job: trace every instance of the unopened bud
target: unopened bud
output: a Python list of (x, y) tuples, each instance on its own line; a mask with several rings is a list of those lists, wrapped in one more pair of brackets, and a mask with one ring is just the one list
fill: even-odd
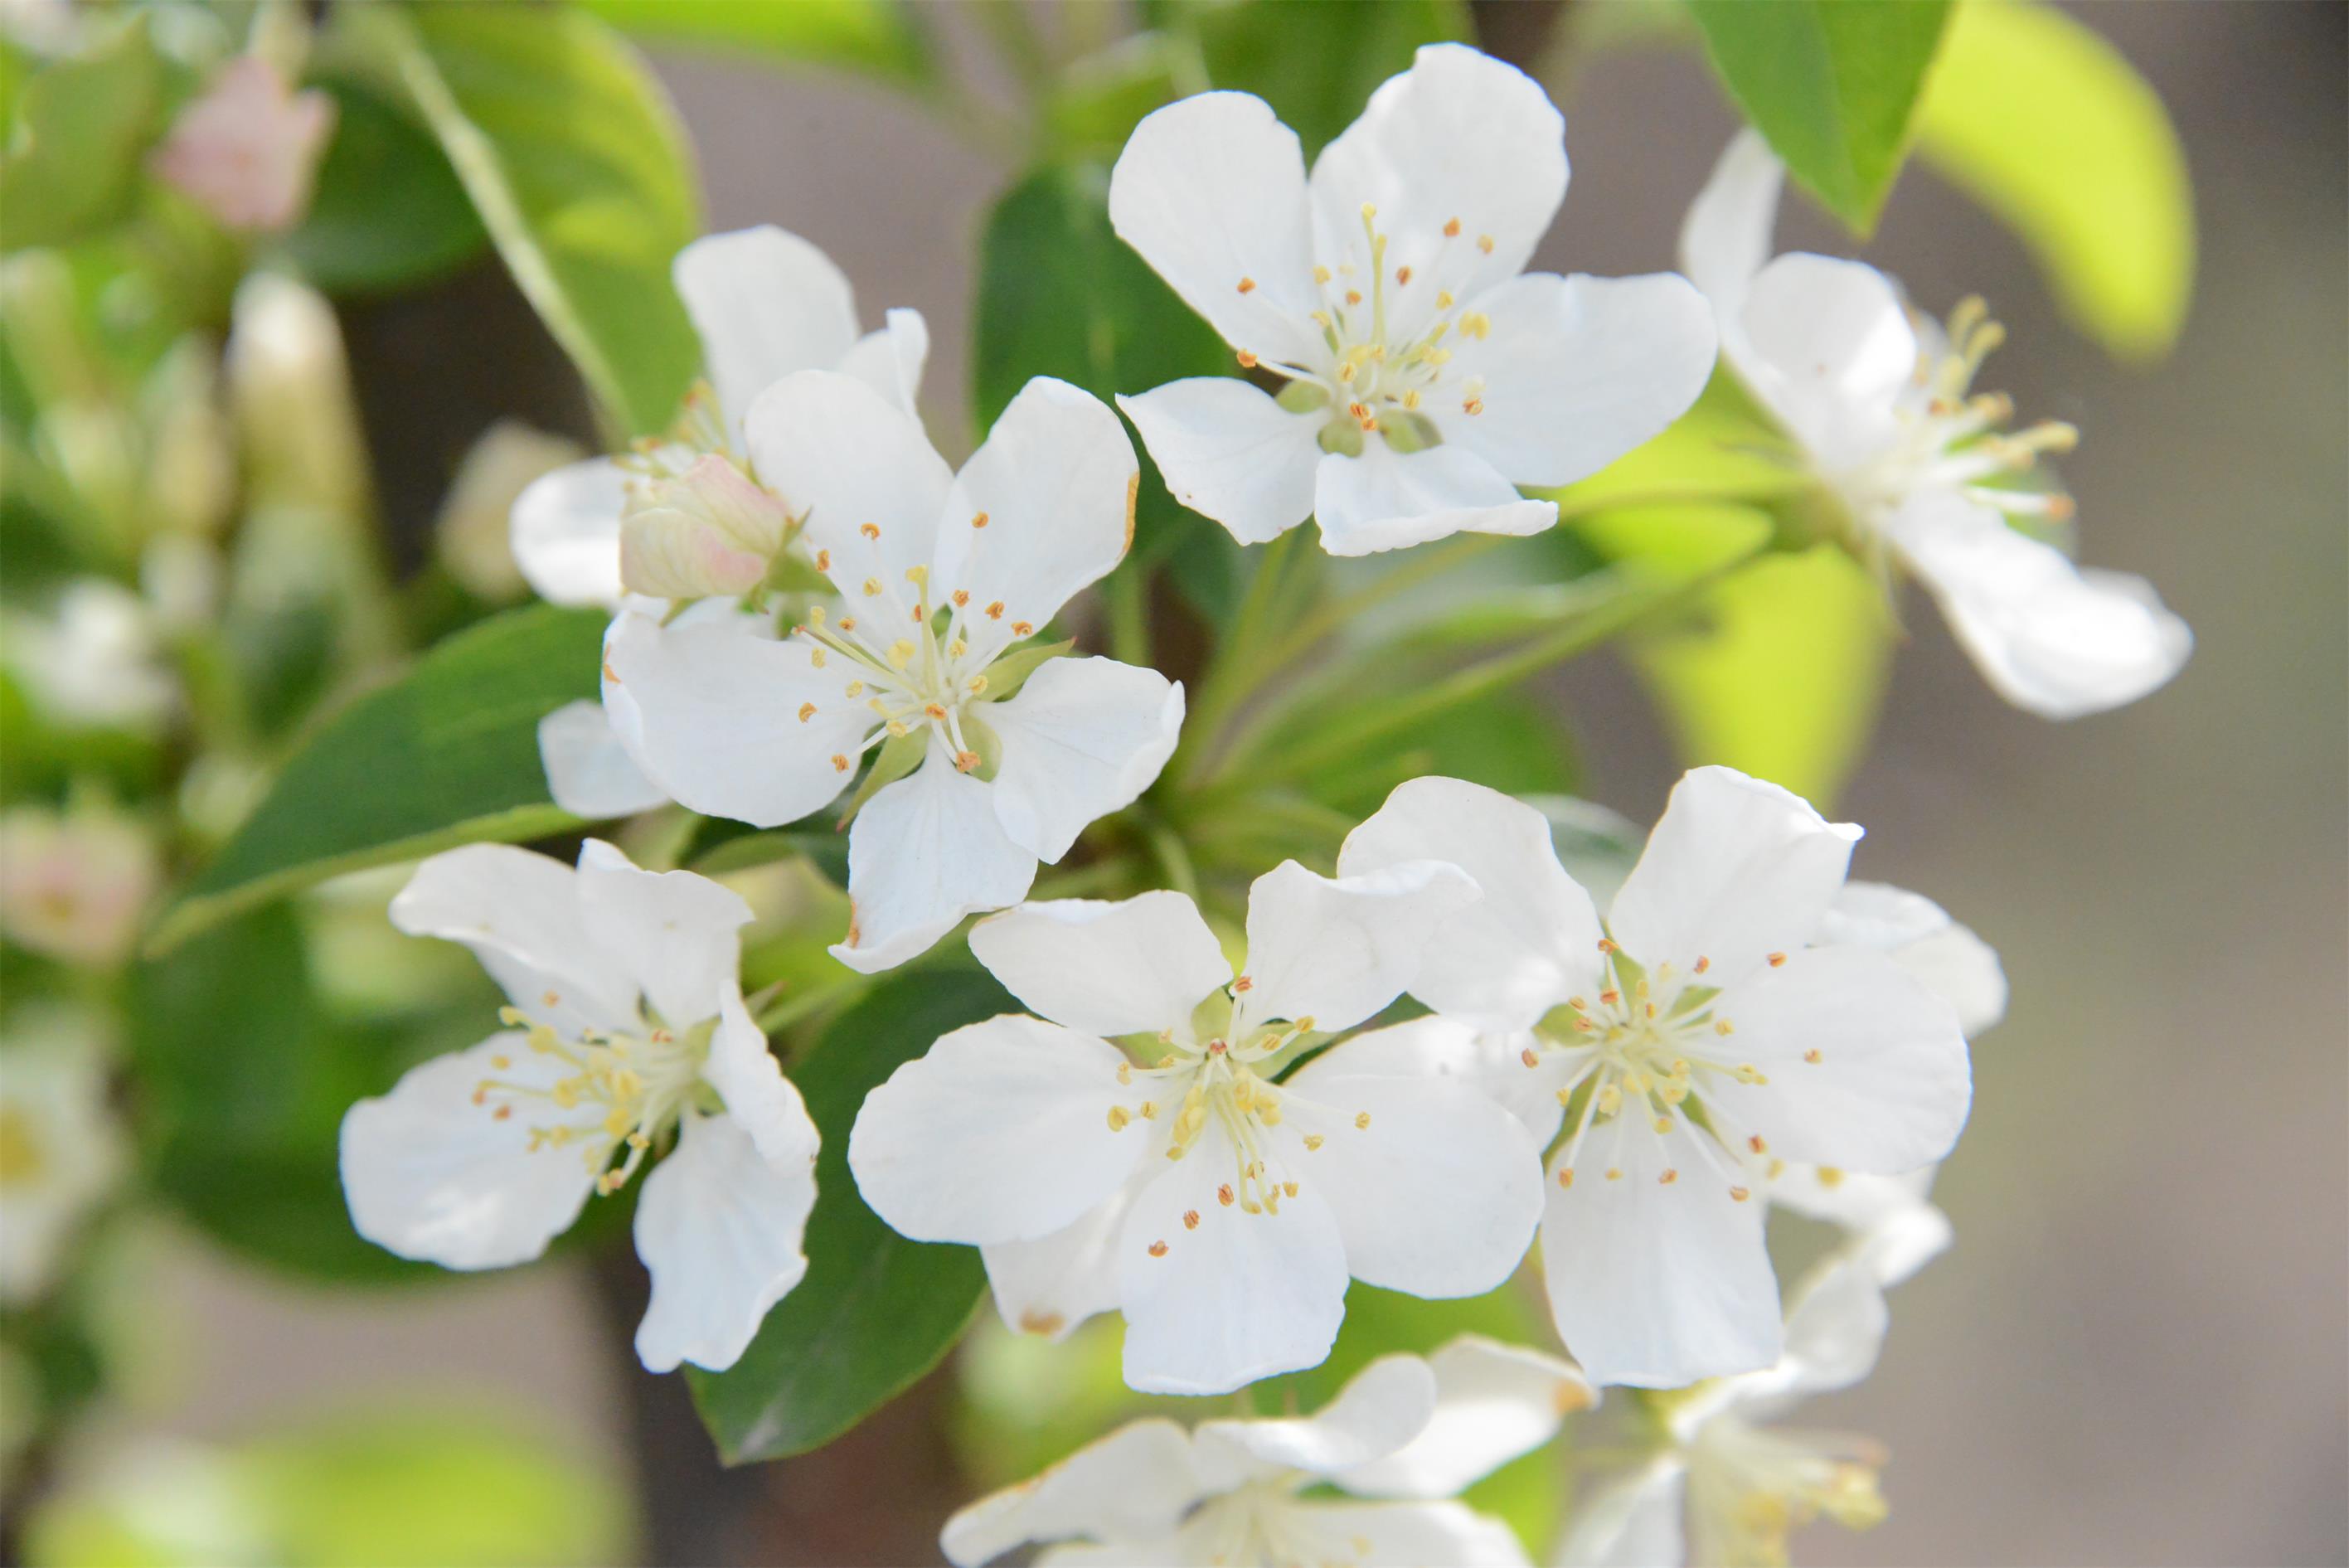
[(792, 518), (780, 500), (754, 483), (728, 458), (705, 454), (682, 474), (657, 482), (624, 515), (621, 532), (621, 577), (626, 590), (675, 599), (745, 594), (760, 586), (790, 536)]

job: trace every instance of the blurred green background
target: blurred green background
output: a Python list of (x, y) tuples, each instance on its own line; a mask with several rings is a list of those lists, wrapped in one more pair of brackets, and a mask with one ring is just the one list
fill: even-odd
[[(2091, 563), (2146, 574), (2198, 631), (2198, 655), (2174, 686), (2117, 714), (2055, 727), (1991, 696), (1927, 606), (1914, 602), (1878, 738), (1838, 805), (1870, 830), (1859, 874), (1925, 890), (2000, 948), (2014, 986), (2010, 1019), (1979, 1044), (1975, 1124), (1938, 1189), (1960, 1231), (1953, 1254), (1899, 1291), (1889, 1350), (1874, 1379), (1805, 1418), (1876, 1434), (1892, 1448), (1890, 1521), (1865, 1537), (1815, 1531), (1796, 1549), (1818, 1563), (2292, 1563), (2349, 1560), (2349, 702), (2344, 702), (2349, 476), (2348, 11), (2335, 5), (2108, 4), (2075, 6), (2159, 88), (2187, 143), (2202, 233), (2197, 300), (2176, 354), (2149, 370), (2119, 368), (2065, 325), (2019, 244), (1920, 165), (1909, 168), (1864, 255), (1900, 275), (1929, 311), (1981, 292), (2013, 334), (1982, 379), (2033, 417), (2074, 421), (2085, 439), (2064, 464)], [(365, 1403), (481, 1410), (551, 1432), (601, 1480), (582, 1498), (530, 1473), (491, 1476), (508, 1503), (544, 1483), (548, 1517), (574, 1523), (640, 1480), (652, 1553), (671, 1562), (928, 1562), (938, 1520), (968, 1494), (945, 1435), (939, 1378), (824, 1452), (722, 1474), (677, 1388), (618, 1367), (632, 1282), (600, 1280), (584, 1261), (426, 1292), (329, 1296), (161, 1237), (152, 1289), (176, 1306), (141, 1397), (86, 1434), (65, 1463), (92, 1472), (169, 1438), (234, 1443)], [(978, 225), (1014, 168), (879, 87), (658, 54), (698, 149), (714, 229), (774, 221), (814, 239), (854, 278), (862, 311), (918, 306), (934, 333), (928, 400), (958, 429)], [(473, 332), (536, 333), (491, 262), (424, 298), (365, 305), (347, 317), (393, 517), (429, 515), (453, 455), (493, 415), (518, 411), (590, 433), (554, 355), (471, 353)], [(1615, 275), (1669, 266), (1681, 216), (1735, 122), (1695, 54), (1662, 46), (1618, 48), (1580, 76), (1547, 75), (1567, 114), (1574, 186), (1539, 265)], [(1589, 744), (1587, 794), (1644, 821), (1681, 766), (1629, 671), (1605, 658), (1570, 667), (1545, 691)], [(1537, 51), (1553, 6), (1480, 6), (1490, 47)], [(1847, 252), (1844, 235), (1794, 202), (1781, 243)], [(243, 1457), (244, 1485), (291, 1462), (281, 1451)], [(130, 1471), (132, 1490), (169, 1497), (168, 1468)], [(553, 1525), (535, 1538), (547, 1561), (567, 1555)], [(296, 1446), (329, 1463), (326, 1436)]]

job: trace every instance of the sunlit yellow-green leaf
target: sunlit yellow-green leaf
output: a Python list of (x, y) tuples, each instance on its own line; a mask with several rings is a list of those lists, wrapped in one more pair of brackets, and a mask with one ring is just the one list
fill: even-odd
[(2051, 6), (2012, 0), (1968, 0), (1955, 18), (1918, 118), (1918, 152), (2012, 227), (2035, 252), (2059, 300), (2078, 325), (2119, 357), (2144, 360), (2167, 351), (2180, 328), (2193, 286), (2196, 239), (2189, 177), (2178, 136), (2155, 92), (2112, 46), (2072, 16)]
[(934, 74), (929, 46), (911, 7), (888, 0), (582, 0), (587, 10), (646, 42), (725, 52), (734, 57), (807, 66), (852, 68), (902, 85), (920, 84)]

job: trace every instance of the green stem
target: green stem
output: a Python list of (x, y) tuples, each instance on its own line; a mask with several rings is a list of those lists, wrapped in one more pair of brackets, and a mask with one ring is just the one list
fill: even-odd
[(757, 1024), (763, 1033), (772, 1035), (841, 1002), (851, 1000), (874, 982), (874, 977), (854, 974), (843, 980), (802, 990), (798, 994), (783, 996), (759, 1015)]
[(1119, 662), (1147, 668), (1153, 663), (1146, 572), (1132, 564), (1112, 574), (1105, 586), (1109, 611), (1112, 654)]
[(1196, 902), (1200, 891), (1194, 864), (1180, 835), (1167, 822), (1153, 814), (1142, 819), (1143, 831), (1171, 887)]

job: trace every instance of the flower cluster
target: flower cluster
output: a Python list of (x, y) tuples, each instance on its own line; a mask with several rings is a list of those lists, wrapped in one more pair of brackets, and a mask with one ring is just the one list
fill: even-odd
[[(546, 598), (609, 608), (599, 701), (550, 714), (540, 739), (554, 799), (597, 820), (666, 805), (769, 830), (803, 822), (846, 829), (847, 918), (831, 955), (859, 977), (909, 964), (953, 933), (1022, 1008), (944, 1033), (820, 1134), (741, 994), (742, 898), (693, 871), (651, 871), (592, 838), (576, 864), (480, 845), (429, 858), (390, 908), (399, 929), (470, 946), (511, 999), (498, 1033), (350, 1110), (341, 1152), (353, 1222), (391, 1251), (462, 1270), (521, 1263), (642, 1170), (634, 1233), (653, 1285), (636, 1347), (647, 1366), (729, 1368), (804, 1273), (819, 1142), (842, 1138), (857, 1197), (903, 1237), (977, 1247), (1004, 1324), (1057, 1342), (1113, 1313), (1133, 1390), (1224, 1395), (1330, 1358), (1354, 1282), (1434, 1300), (1484, 1295), (1535, 1272), (1568, 1362), (1484, 1339), (1372, 1361), (1317, 1416), (1130, 1425), (947, 1522), (943, 1547), (961, 1565), (1042, 1542), (1053, 1562), (1430, 1563), (1526, 1560), (1509, 1528), (1449, 1498), (1619, 1387), (1632, 1462), (1576, 1511), (1564, 1562), (1777, 1561), (1795, 1523), (1880, 1515), (1870, 1449), (1759, 1425), (1794, 1399), (1864, 1376), (1886, 1329), (1884, 1293), (1949, 1242), (1927, 1190), (1971, 1108), (1970, 1036), (1998, 1020), (2005, 986), (1991, 950), (1921, 896), (1847, 878), (1860, 832), (1777, 785), (1716, 765), (1686, 774), (1620, 886), (1565, 860), (1536, 805), (1440, 772), (1403, 782), (1316, 867), (1287, 858), (1245, 889), (1195, 878), (1154, 787), (1185, 738), (1185, 687), (1143, 664), (1075, 651), (1093, 628), (1079, 597), (1126, 561), (1143, 472), (1116, 410), (1062, 380), (1030, 379), (958, 470), (932, 446), (915, 403), (928, 339), (911, 311), (861, 337), (847, 280), (808, 243), (771, 227), (699, 240), (675, 265), (709, 370), (668, 436), (540, 478), (513, 507), (514, 559)], [(2070, 515), (2033, 464), (2073, 440), (2066, 426), (2006, 432), (2006, 401), (1969, 390), (1997, 331), (1970, 305), (1937, 327), (1859, 263), (1764, 254), (1780, 174), (1756, 139), (1740, 139), (1690, 215), (1682, 276), (1603, 280), (1526, 271), (1568, 183), (1562, 120), (1537, 83), (1467, 47), (1427, 47), (1312, 164), (1262, 100), (1215, 91), (1152, 113), (1133, 131), (1107, 193), (1114, 230), (1231, 346), (1246, 376), (1190, 379), (1117, 399), (1174, 498), (1255, 545), (1313, 518), (1332, 556), (1553, 526), (1551, 497), (1671, 426), (1723, 362), (1771, 421), (1837, 539), (1922, 581), (2001, 693), (2057, 718), (2129, 701), (2176, 672), (2189, 638), (2140, 583), (2077, 570), (2036, 530)], [(1040, 870), (1132, 829), (1182, 889), (1105, 877), (1116, 898), (1030, 897)], [(1784, 1307), (1765, 1229), (1774, 1207), (1831, 1221), (1845, 1237)]]

